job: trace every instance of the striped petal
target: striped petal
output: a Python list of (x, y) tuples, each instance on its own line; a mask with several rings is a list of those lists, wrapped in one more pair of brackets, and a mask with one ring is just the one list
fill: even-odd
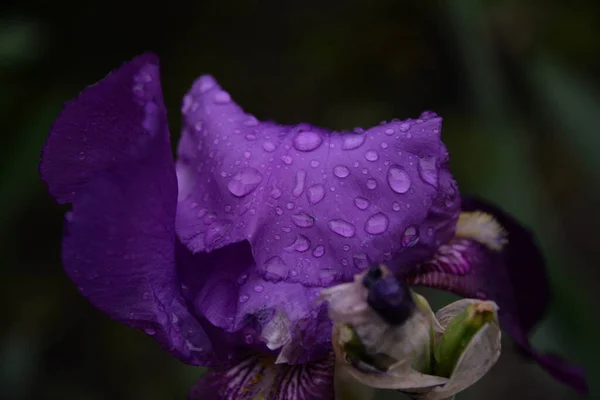
[(252, 399), (279, 400), (311, 400), (321, 399), (325, 400), (334, 398), (333, 382), (334, 358), (332, 354), (325, 358), (315, 362), (294, 365), (274, 363), (274, 358), (261, 355), (252, 354), (226, 369), (214, 369), (202, 378), (192, 390), (189, 395), (189, 400), (213, 399), (218, 400), (248, 400)]

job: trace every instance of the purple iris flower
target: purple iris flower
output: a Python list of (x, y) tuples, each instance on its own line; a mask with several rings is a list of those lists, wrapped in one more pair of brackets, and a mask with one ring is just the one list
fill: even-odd
[[(215, 367), (190, 393), (190, 398), (251, 399), (259, 393), (269, 399), (333, 398), (333, 357), (331, 351), (331, 325), (325, 306), (314, 302), (322, 288), (348, 281), (375, 262), (386, 262), (392, 271), (410, 283), (445, 289), (467, 297), (489, 298), (499, 303), (501, 323), (527, 355), (539, 361), (552, 375), (583, 391), (586, 387), (581, 371), (552, 356), (540, 354), (530, 346), (527, 336), (545, 311), (549, 298), (543, 262), (530, 234), (508, 216), (482, 202), (461, 199), (448, 168), (448, 154), (440, 138), (441, 118), (431, 112), (422, 113), (419, 119), (384, 123), (366, 130), (335, 132), (306, 124), (287, 126), (260, 121), (243, 111), (210, 75), (199, 78), (183, 100), (184, 126), (175, 163), (172, 156), (156, 56), (146, 53), (119, 68), (69, 102), (53, 125), (41, 159), (41, 175), (58, 203), (70, 203), (63, 243), (63, 265), (83, 295), (110, 317), (153, 336), (168, 352), (187, 363)], [(459, 216), (475, 212), (495, 216), (507, 233), (508, 244), (500, 252), (486, 236), (486, 218), (471, 218), (461, 230), (468, 235), (458, 236)]]

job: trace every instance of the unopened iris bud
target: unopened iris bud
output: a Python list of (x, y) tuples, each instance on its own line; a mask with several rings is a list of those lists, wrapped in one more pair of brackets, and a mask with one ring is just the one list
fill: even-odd
[(447, 306), (434, 315), (427, 301), (390, 274), (385, 267), (377, 266), (362, 274), (356, 276), (354, 282), (327, 288), (322, 293), (322, 298), (329, 303), (329, 313), (334, 323), (332, 342), (339, 364), (335, 371), (350, 376), (361, 384), (374, 388), (400, 390), (415, 398), (426, 400), (439, 400), (449, 398), (472, 385), (487, 373), (497, 360), (500, 353), (500, 330), (497, 320), (497, 306), (493, 302), (468, 299), (458, 301)]

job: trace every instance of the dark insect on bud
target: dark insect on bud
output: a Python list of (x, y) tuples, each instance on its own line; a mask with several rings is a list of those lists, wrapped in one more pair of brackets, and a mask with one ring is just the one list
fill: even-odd
[(383, 272), (380, 266), (378, 265), (374, 265), (369, 269), (363, 278), (363, 285), (368, 289), (370, 289), (374, 283), (378, 280), (383, 276)]
[[(370, 281), (370, 285), (364, 284), (368, 289), (367, 301), (370, 307), (374, 309), (382, 319), (391, 325), (400, 325), (408, 320), (415, 308), (415, 304), (409, 289), (408, 285), (392, 276), (388, 276)], [(369, 272), (365, 277), (369, 275)]]

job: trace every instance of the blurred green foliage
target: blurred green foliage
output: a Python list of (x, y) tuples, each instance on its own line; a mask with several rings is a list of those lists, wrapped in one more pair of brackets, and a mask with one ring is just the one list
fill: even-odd
[[(502, 205), (536, 230), (547, 256), (555, 299), (549, 316), (539, 329), (533, 341), (542, 348), (559, 352), (587, 368), (593, 398), (600, 398), (600, 373), (594, 327), (598, 324), (600, 273), (597, 267), (600, 191), (600, 132), (600, 58), (600, 3), (594, 0), (565, 2), (556, 0), (367, 1), (204, 1), (137, 4), (111, 0), (96, 3), (76, 2), (35, 1), (0, 6), (0, 276), (0, 399), (182, 399), (201, 371), (166, 356), (150, 338), (112, 322), (81, 298), (60, 267), (60, 244), (63, 208), (54, 204), (37, 176), (37, 163), (47, 132), (63, 103), (134, 55), (149, 50), (160, 54), (164, 89), (174, 142), (178, 136), (180, 99), (196, 76), (211, 72), (242, 106), (259, 117), (287, 123), (306, 121), (339, 129), (372, 125), (383, 119), (413, 117), (430, 108), (445, 116), (444, 137), (452, 155), (452, 168), (464, 193), (479, 193)], [(519, 359), (508, 340), (500, 362), (487, 377), (458, 399), (490, 399), (519, 398), (572, 399), (575, 393), (552, 380), (536, 366)], [(439, 306), (450, 297), (432, 291), (426, 291)]]

